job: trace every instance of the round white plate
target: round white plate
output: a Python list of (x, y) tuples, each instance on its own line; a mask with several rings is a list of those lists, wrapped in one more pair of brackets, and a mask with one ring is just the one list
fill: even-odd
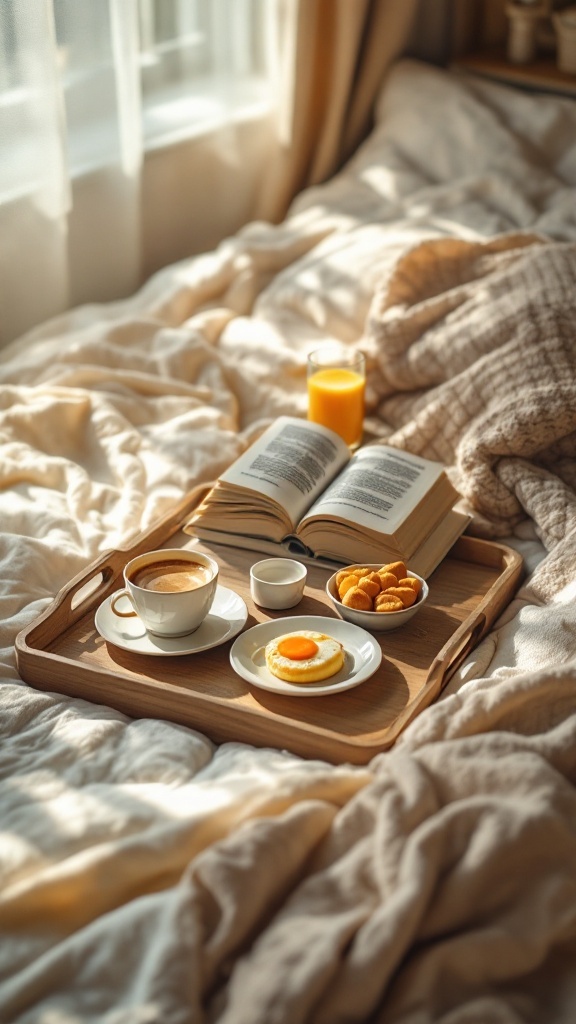
[[(374, 674), (381, 662), (382, 650), (375, 638), (362, 628), (340, 619), (318, 616), (294, 616), (261, 623), (247, 630), (236, 639), (230, 651), (230, 662), (237, 673), (247, 681), (260, 688), (268, 691), (302, 697), (308, 697), (334, 693), (354, 688)], [(295, 684), (277, 678), (267, 668), (264, 655), (264, 648), (269, 641), (280, 635), (299, 630), (315, 630), (329, 635), (342, 643), (345, 651), (345, 663), (338, 673), (326, 680), (317, 683)]]
[(142, 654), (160, 656), (174, 656), (192, 654), (215, 647), (238, 634), (245, 624), (248, 614), (246, 605), (242, 598), (230, 589), (218, 585), (211, 609), (207, 617), (194, 632), (182, 637), (160, 637), (147, 633), (139, 616), (121, 618), (115, 615), (110, 606), (113, 594), (101, 604), (96, 613), (95, 620), (96, 629), (108, 641), (125, 650)]

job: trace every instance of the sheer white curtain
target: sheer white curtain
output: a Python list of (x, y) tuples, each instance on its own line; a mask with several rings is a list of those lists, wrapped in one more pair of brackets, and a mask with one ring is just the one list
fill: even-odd
[(403, 50), (418, 0), (286, 0), (0, 0), (0, 347), (37, 324), (73, 306), (128, 296), (158, 268), (212, 247), (252, 219), (281, 220), (295, 192), (332, 174), (369, 129), (371, 108), (389, 62)]
[[(71, 306), (90, 301), (106, 301), (130, 294), (157, 265), (203, 249), (202, 220), (207, 223), (202, 189), (227, 189), (216, 181), (216, 166), (238, 171), (237, 208), (222, 202), (204, 241), (206, 246), (253, 215), (258, 163), (273, 138), (275, 15), (278, 0), (2, 0), (0, 7), (0, 344), (5, 344), (39, 322)], [(241, 133), (257, 124), (259, 142)], [(199, 155), (198, 148), (208, 138), (211, 144)]]
[[(2, 341), (8, 340), (38, 321), (68, 307), (74, 296), (109, 297), (135, 287), (139, 279), (139, 178), (142, 154), (138, 73), (137, 1), (89, 3), (77, 0), (9, 0), (0, 5), (0, 37), (2, 41), (0, 112), (0, 280)], [(78, 205), (83, 217), (73, 220), (75, 180), (82, 191)], [(85, 244), (74, 249), (74, 237), (80, 231)]]

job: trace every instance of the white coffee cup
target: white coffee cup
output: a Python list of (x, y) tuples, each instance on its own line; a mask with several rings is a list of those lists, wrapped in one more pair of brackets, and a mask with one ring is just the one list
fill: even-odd
[(216, 592), (219, 568), (217, 562), (208, 555), (184, 549), (159, 549), (137, 556), (128, 562), (124, 570), (125, 587), (114, 594), (111, 603), (111, 610), (120, 618), (138, 615), (147, 631), (153, 635), (175, 637), (187, 635), (199, 627), (210, 611)]
[(275, 610), (290, 608), (296, 605), (302, 599), (307, 576), (307, 567), (294, 559), (278, 557), (261, 560), (252, 566), (250, 572), (250, 592), (255, 603), (262, 607)]

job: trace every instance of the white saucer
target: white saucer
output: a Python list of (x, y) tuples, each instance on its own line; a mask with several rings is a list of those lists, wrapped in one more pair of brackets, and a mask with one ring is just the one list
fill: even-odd
[(110, 606), (113, 595), (107, 598), (98, 608), (95, 618), (95, 626), (104, 639), (125, 650), (142, 654), (160, 656), (177, 656), (197, 653), (217, 646), (238, 634), (245, 624), (248, 614), (246, 605), (242, 598), (230, 589), (218, 585), (211, 609), (207, 617), (194, 632), (182, 637), (168, 637), (164, 638), (147, 633), (139, 617), (120, 618), (113, 613)]
[[(293, 616), (261, 623), (249, 629), (236, 639), (230, 651), (230, 662), (237, 673), (247, 681), (264, 690), (293, 696), (308, 697), (334, 693), (354, 688), (374, 674), (381, 662), (382, 650), (377, 640), (365, 630), (344, 620), (319, 616)], [(299, 630), (315, 630), (329, 635), (343, 644), (345, 651), (345, 661), (341, 670), (329, 679), (317, 683), (293, 684), (275, 677), (266, 666), (263, 650), (269, 641), (282, 634)]]

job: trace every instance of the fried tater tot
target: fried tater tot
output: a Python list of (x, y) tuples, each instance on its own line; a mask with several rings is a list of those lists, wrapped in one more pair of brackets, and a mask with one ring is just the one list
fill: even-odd
[(410, 587), (401, 587), (399, 586), (394, 588), (388, 588), (385, 593), (394, 597), (397, 597), (405, 608), (409, 607), (415, 603), (417, 598), (417, 595), (414, 589)]
[(389, 592), (381, 592), (375, 599), (374, 609), (376, 612), (383, 613), (402, 610), (404, 606), (399, 598), (389, 594)]
[(382, 588), (381, 585), (380, 578), (377, 573), (371, 572), (369, 575), (361, 577), (358, 582), (358, 586), (366, 592), (372, 599), (376, 597), (376, 595), (380, 593)]
[(388, 572), (393, 574), (397, 579), (404, 578), (408, 575), (408, 572), (405, 563), (402, 561), (396, 561), (382, 566), (379, 570), (380, 573)]
[(398, 586), (398, 581), (397, 577), (393, 574), (389, 572), (384, 573), (380, 569), (378, 573), (379, 577), (382, 591), (386, 590), (392, 586)]
[(355, 575), (350, 574), (345, 576), (337, 588), (340, 599), (342, 600), (347, 591), (352, 587), (358, 586), (359, 578)]
[(347, 591), (342, 599), (342, 603), (348, 607), (364, 611), (373, 611), (373, 602), (371, 597), (363, 590), (359, 587), (352, 587)]
[(406, 577), (399, 580), (397, 585), (400, 587), (411, 587), (415, 592), (417, 596), (421, 592), (421, 584), (420, 580), (414, 577)]
[(337, 590), (340, 586), (340, 585), (345, 578), (351, 575), (354, 575), (350, 569), (346, 568), (339, 571), (336, 575), (335, 581)]

